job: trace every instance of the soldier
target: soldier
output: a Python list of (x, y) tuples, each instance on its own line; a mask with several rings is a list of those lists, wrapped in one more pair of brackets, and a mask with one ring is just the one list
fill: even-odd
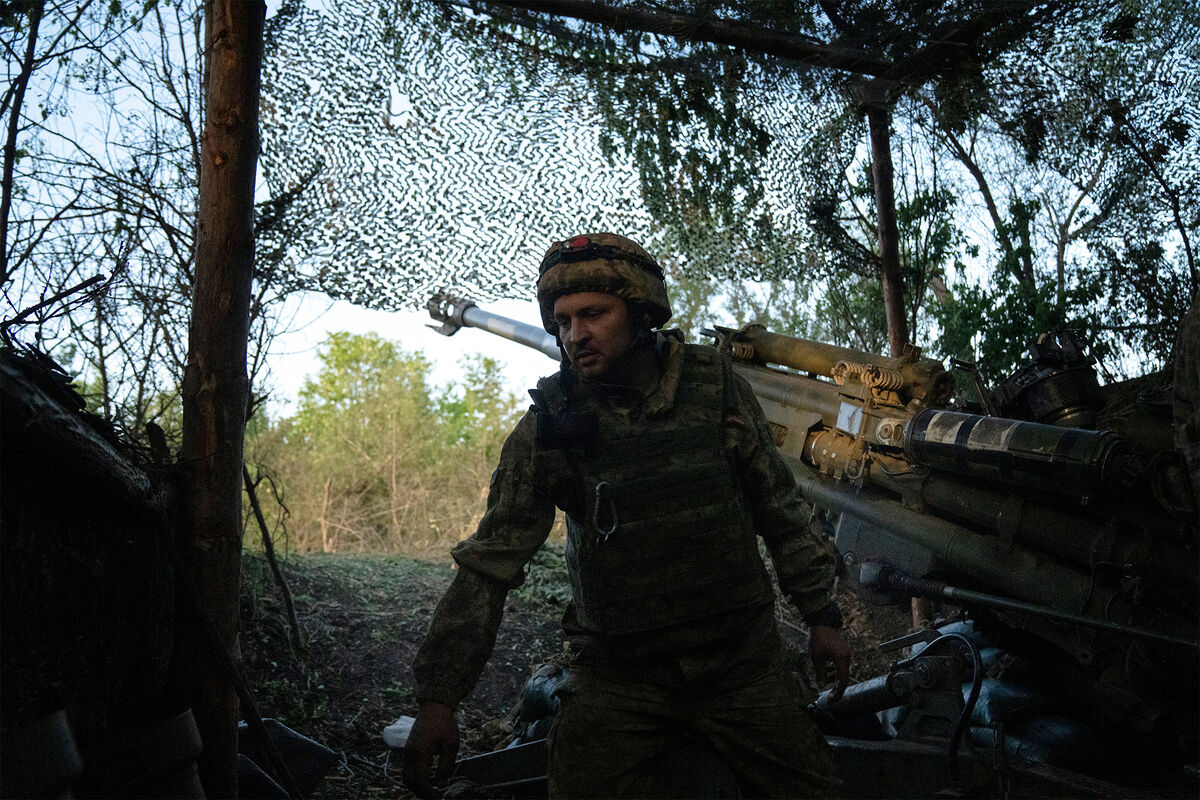
[(545, 329), (557, 337), (565, 357), (559, 373), (538, 382), (533, 405), (508, 438), (492, 478), (485, 514), (475, 533), (452, 550), (459, 572), (440, 602), (414, 664), (419, 710), (405, 753), (405, 780), (417, 793), (428, 793), (434, 758), (439, 779), (449, 777), (459, 744), (455, 708), (474, 686), (494, 644), (507, 591), (523, 584), (525, 566), (549, 534), (557, 507), (565, 512), (568, 529), (566, 556), (572, 591), (562, 627), (576, 654), (549, 738), (549, 789), (552, 797), (662, 796), (671, 794), (656, 768), (683, 730), (706, 741), (731, 768), (745, 796), (826, 796), (835, 785), (826, 744), (808, 715), (776, 628), (773, 589), (756, 541), (764, 539), (783, 592), (798, 608), (810, 628), (810, 653), (817, 667), (834, 662), (840, 687), (848, 678), (850, 651), (840, 636), (841, 614), (830, 596), (834, 567), (748, 386), (714, 348), (683, 343), (678, 331), (656, 331), (672, 316), (660, 267), (639, 245), (622, 236), (601, 232), (554, 243), (541, 263), (537, 291)]

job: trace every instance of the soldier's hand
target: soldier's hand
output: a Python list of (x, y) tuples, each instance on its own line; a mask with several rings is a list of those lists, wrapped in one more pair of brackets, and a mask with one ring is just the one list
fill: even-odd
[(849, 681), (849, 669), (851, 658), (851, 650), (838, 629), (820, 625), (815, 625), (810, 628), (810, 654), (817, 680), (822, 685), (827, 682), (827, 666), (831, 661), (834, 666), (837, 681), (829, 699), (835, 701), (840, 699)]
[(405, 784), (420, 797), (432, 796), (432, 782), (443, 782), (449, 778), (453, 770), (459, 746), (459, 732), (453, 708), (440, 703), (429, 702), (421, 704), (405, 747), (403, 775)]

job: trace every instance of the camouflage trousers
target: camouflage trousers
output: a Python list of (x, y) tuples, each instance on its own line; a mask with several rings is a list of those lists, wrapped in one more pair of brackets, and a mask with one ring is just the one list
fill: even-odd
[(549, 735), (549, 789), (551, 798), (644, 797), (682, 797), (695, 790), (675, 784), (680, 774), (664, 766), (675, 761), (672, 753), (683, 735), (698, 741), (730, 768), (744, 797), (827, 797), (837, 793), (838, 783), (832, 771), (828, 747), (803, 705), (801, 691), (776, 635), (766, 651), (726, 662), (718, 674), (683, 676), (668, 663), (634, 668), (583, 652), (573, 665), (567, 682), (559, 691), (561, 706)]

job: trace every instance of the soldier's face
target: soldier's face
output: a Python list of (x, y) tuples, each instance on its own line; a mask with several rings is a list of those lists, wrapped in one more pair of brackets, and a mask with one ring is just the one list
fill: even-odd
[(582, 378), (595, 379), (605, 375), (628, 354), (635, 341), (635, 333), (626, 302), (609, 294), (597, 292), (581, 292), (562, 296), (555, 301), (553, 315), (558, 326), (560, 339), (571, 363)]

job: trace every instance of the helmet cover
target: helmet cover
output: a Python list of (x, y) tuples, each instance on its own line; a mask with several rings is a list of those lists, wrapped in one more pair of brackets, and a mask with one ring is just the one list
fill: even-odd
[(551, 334), (557, 335), (557, 325), (553, 318), (554, 303), (560, 296), (581, 292), (603, 292), (623, 299), (649, 314), (651, 328), (658, 328), (672, 317), (662, 269), (642, 247), (628, 238), (613, 233), (593, 233), (574, 237), (554, 243), (547, 251), (542, 261), (537, 282), (537, 295), (544, 327)]

